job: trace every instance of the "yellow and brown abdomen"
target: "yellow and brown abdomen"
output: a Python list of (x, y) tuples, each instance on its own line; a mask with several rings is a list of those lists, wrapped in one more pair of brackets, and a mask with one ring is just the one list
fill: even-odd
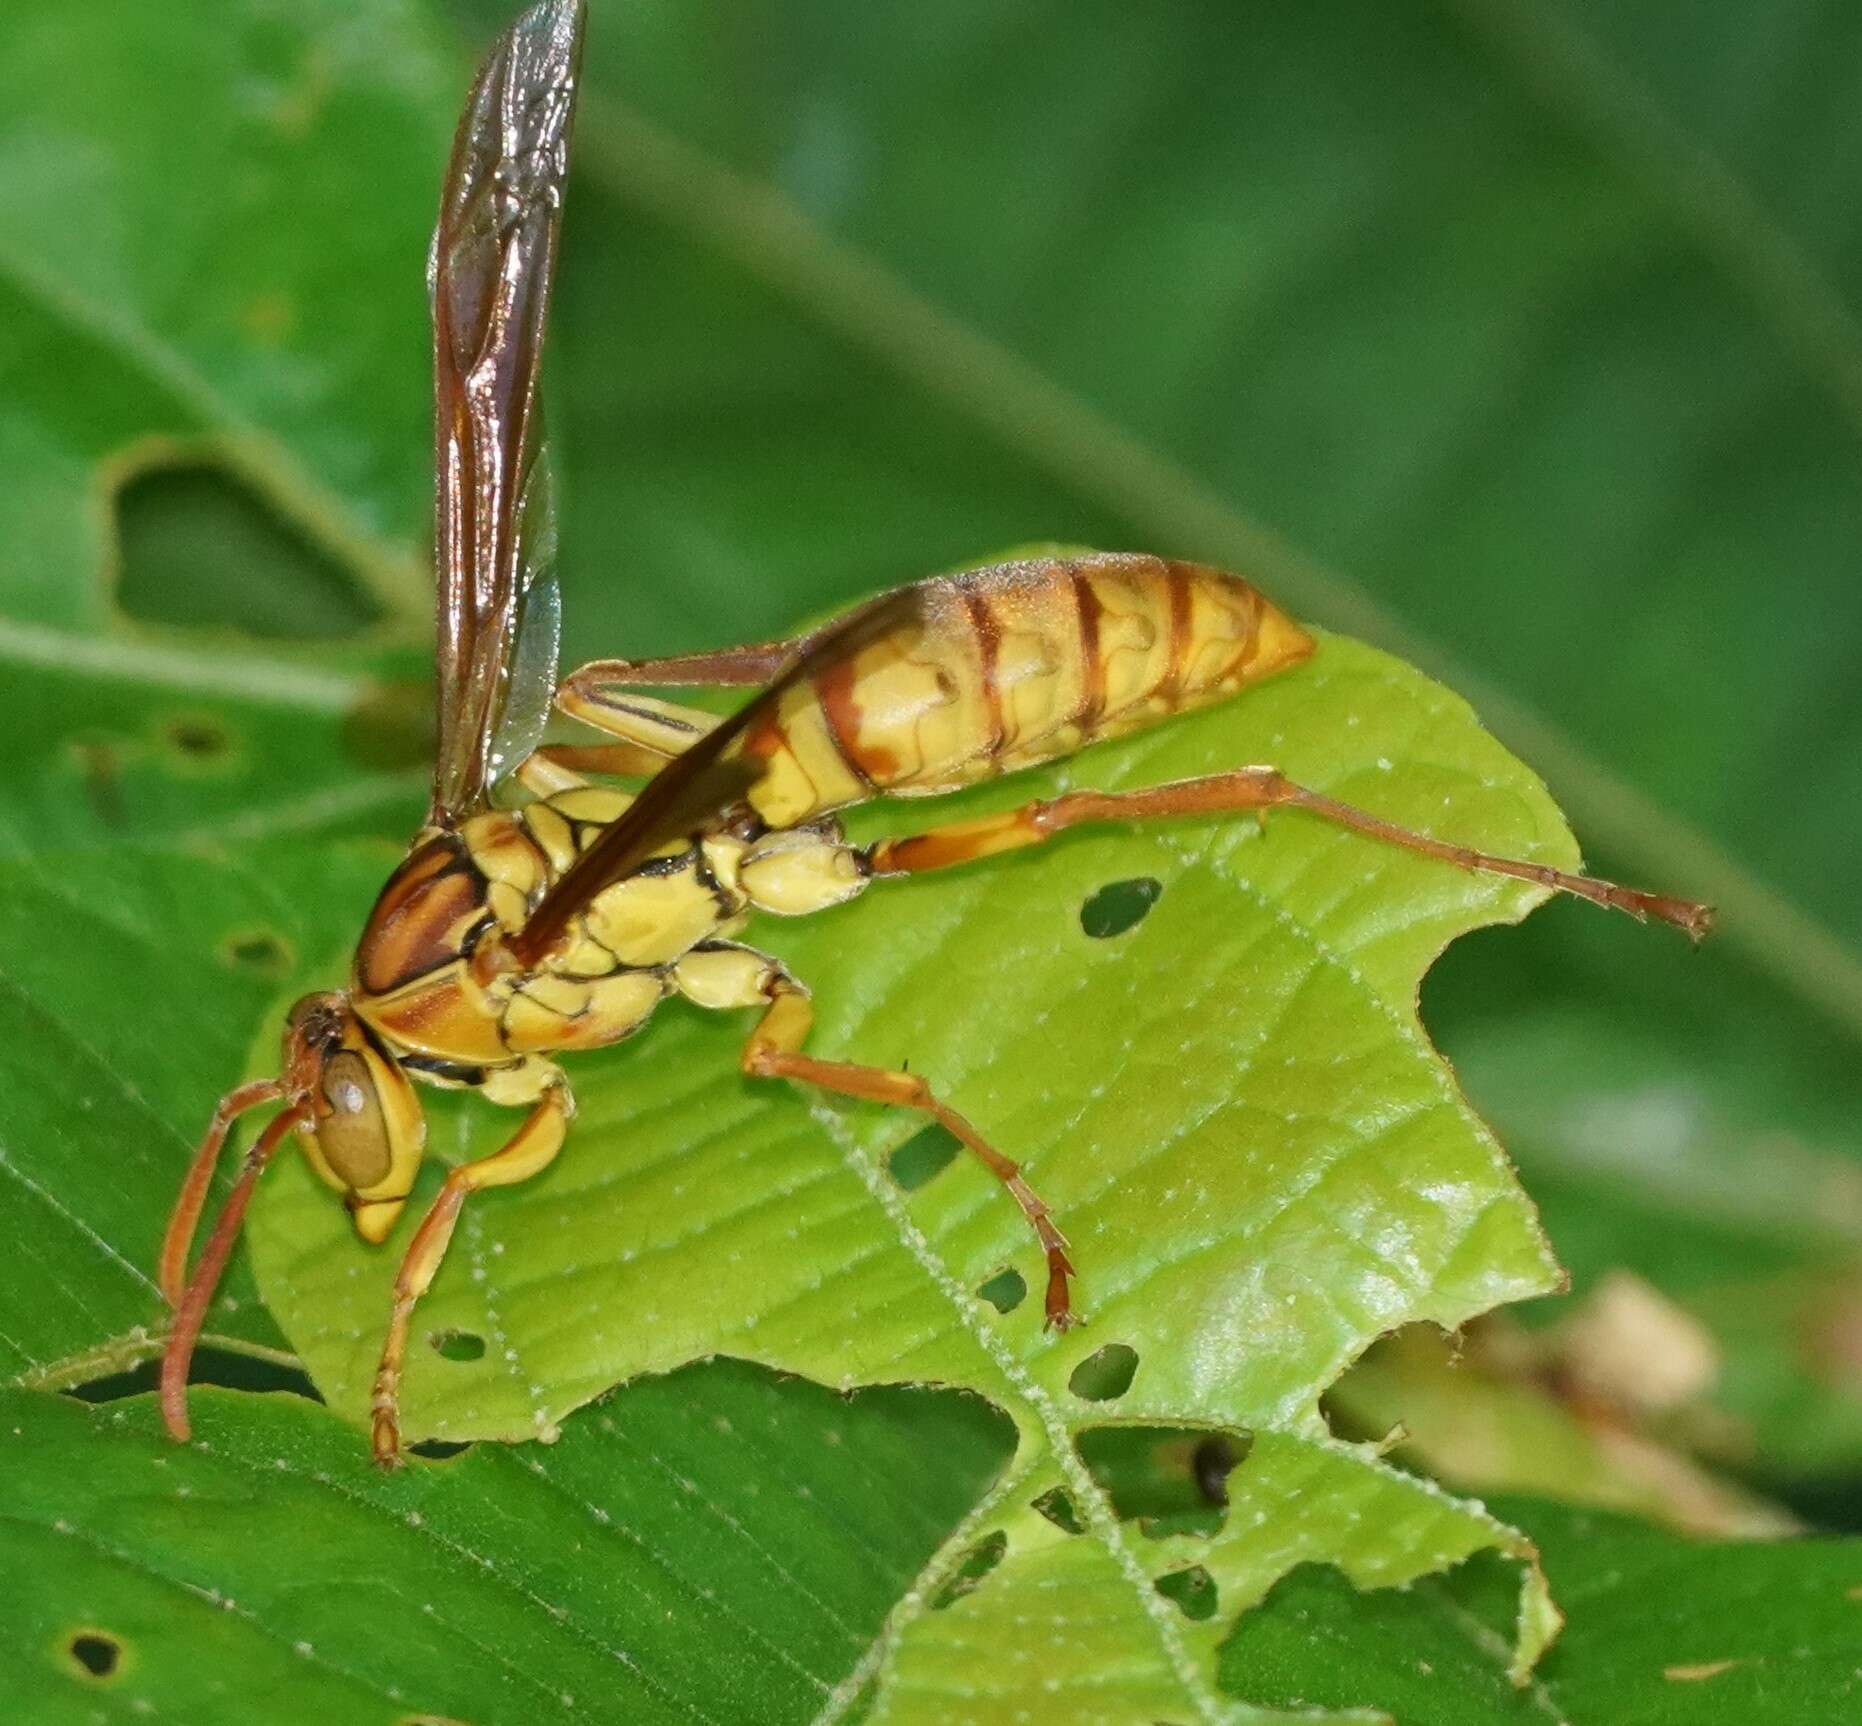
[(877, 792), (929, 796), (1047, 760), (1218, 700), (1309, 655), (1312, 640), (1249, 583), (1212, 568), (1131, 553), (1035, 559), (921, 583), (916, 618), (796, 686), (771, 722), (746, 738), (745, 748), (765, 764), (749, 800), (770, 825), (786, 826)]

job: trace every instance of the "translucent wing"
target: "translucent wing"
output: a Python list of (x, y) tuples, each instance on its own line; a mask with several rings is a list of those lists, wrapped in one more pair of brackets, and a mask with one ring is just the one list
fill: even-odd
[(537, 628), (550, 616), (548, 596), (532, 582), (553, 556), (546, 467), (540, 456), (537, 380), (559, 229), (583, 27), (583, 0), (545, 0), (523, 14), (496, 43), (477, 74), (456, 137), (428, 268), (435, 354), (437, 637), (440, 742), (435, 765), (431, 819), (449, 826), (483, 803), (506, 750), (512, 703), (535, 673), (518, 671), (528, 591)]
[(662, 846), (705, 828), (741, 800), (760, 774), (759, 764), (738, 745), (775, 711), (789, 690), (917, 616), (922, 602), (922, 585), (902, 588), (876, 598), (804, 640), (793, 659), (757, 696), (661, 769), (623, 812), (550, 888), (508, 948), (521, 964), (533, 965), (588, 903)]
[(520, 570), (521, 596), (515, 644), (510, 657), (507, 688), (498, 712), (488, 764), (490, 784), (496, 785), (527, 758), (540, 742), (552, 710), (558, 680), (561, 621), (560, 587), (556, 575), (556, 533), (552, 475), (545, 448), (539, 448), (519, 504)]

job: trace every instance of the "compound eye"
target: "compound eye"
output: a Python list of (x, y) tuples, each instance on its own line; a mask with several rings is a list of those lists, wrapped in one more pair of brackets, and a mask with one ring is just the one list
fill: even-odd
[(371, 1188), (386, 1178), (391, 1166), (392, 1150), (388, 1126), (374, 1078), (363, 1055), (345, 1048), (330, 1055), (323, 1063), (320, 1086), (327, 1113), (319, 1111), (315, 1129), (318, 1144), (332, 1172), (352, 1189)]

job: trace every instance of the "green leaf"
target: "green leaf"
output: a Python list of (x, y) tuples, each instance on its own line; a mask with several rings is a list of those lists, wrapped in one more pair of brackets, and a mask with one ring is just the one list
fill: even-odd
[[(888, 1609), (1000, 1461), (1003, 1433), (956, 1399), (886, 1391), (848, 1399), (723, 1365), (635, 1387), (548, 1448), (487, 1446), (389, 1478), (371, 1465), (351, 1430), (299, 1398), (199, 1394), (199, 1439), (183, 1451), (168, 1442), (148, 1401), (95, 1408), (40, 1395), (0, 1392), (0, 1535), (11, 1575), (34, 1577), (4, 1612), (7, 1717), (46, 1726), (107, 1716), (237, 1722), (582, 1721), (689, 1722), (810, 1719), (855, 1663)], [(87, 1671), (71, 1647), (78, 1635), (102, 1641), (107, 1675)], [(918, 1467), (928, 1445), (940, 1460), (931, 1476)]]
[[(1713, 32), (1495, 2), (1437, 15), (1345, 6), (1234, 20), (1232, 10), (949, 6), (933, 13), (745, 4), (696, 33), (682, 8), (598, 8), (558, 327), (571, 646), (635, 653), (775, 630), (800, 613), (1033, 532), (1204, 555), (1244, 566), (1293, 607), (1515, 691), (1479, 704), (1557, 785), (1610, 865), (1726, 901), (1728, 942), (1699, 960), (1568, 913), (1462, 958), (1432, 998), (1479, 1103), (1545, 1133), (1555, 1232), (1595, 1268), (1756, 1258), (1754, 1230), (1699, 1227), (1700, 1160), (1741, 1173), (1726, 1213), (1770, 1216), (1780, 1272), (1840, 1270), (1853, 1248), (1775, 1189), (1775, 1130), (1831, 1174), (1853, 1173), (1859, 966), (1800, 910), (1848, 931), (1855, 712), (1838, 695), (1855, 626), (1854, 321), (1838, 293), (1848, 102), (1796, 99), (1850, 56), (1784, 52), (1800, 14), (1760, 8)], [(56, 7), (34, 0), (0, 25), (0, 655), (16, 692), (2, 761), (7, 1237), (0, 1324), (16, 1366), (59, 1383), (145, 1350), (159, 1315), (143, 1277), (186, 1145), (284, 983), (241, 966), (257, 929), (310, 967), (338, 967), (385, 861), (322, 841), (410, 826), (418, 779), (352, 753), (422, 616), (428, 441), (420, 258), (463, 66), (414, 2)], [(783, 938), (824, 994), (821, 1046), (922, 1061), (1036, 1169), (1104, 1267), (1141, 1248), (1162, 1178), (1115, 1203), (1090, 1182), (1150, 1141), (1150, 1095), (1095, 1165), (1070, 1143), (1069, 1097), (1030, 1102), (979, 1029), (1034, 1064), (1028, 1016), (950, 1024), (954, 988), (996, 989), (1040, 929), (1141, 867), (1165, 892), (1136, 928), (1085, 950), (1077, 1051), (1105, 1053), (1139, 996), (1181, 1013), (1237, 943), (1231, 868), (1306, 853), (1282, 821), (1264, 843), (1181, 830), (1164, 874), (1101, 835), (963, 882), (923, 883)], [(850, 1242), (896, 1290), (860, 1309), (804, 1288), (769, 1352), (840, 1359), (836, 1372), (1005, 1371), (983, 1343), (1032, 1319), (972, 1302), (977, 1329), (946, 1323), (874, 1164), (894, 1129), (747, 1093), (732, 1075), (736, 1029), (666, 1020), (595, 1078), (570, 1182), (611, 1166), (638, 1205), (602, 1253), (672, 1238), (680, 1175), (817, 1183), (837, 1203), (769, 1267), (796, 1280)], [(1241, 1286), (1250, 1334), (1187, 1365), (1154, 1344), (1225, 1316), (1178, 1265), (1187, 1324), (1133, 1287), (1096, 1288), (1099, 1347), (1110, 1315), (1144, 1346), (1118, 1415), (1222, 1401), (1259, 1430), (1245, 1469), (1304, 1452), (1393, 1511), (1420, 1489), (1324, 1442), (1312, 1397), (1354, 1345), (1396, 1314), (1468, 1310), (1539, 1284), (1545, 1261), (1488, 1150), (1495, 1233), (1338, 1313), (1316, 1294), (1393, 1197), (1327, 1212), (1307, 1281)], [(903, 1215), (974, 1290), (1027, 1250), (1002, 1199), (960, 1163), (904, 1203)], [(1839, 1400), (1740, 1302), (1742, 1404), (1767, 1445), (1809, 1407), (1824, 1468), (1857, 1454)], [(585, 1302), (574, 1284), (634, 1274), (613, 1266), (522, 1297), (523, 1324), (565, 1360), (645, 1312)], [(173, 494), (204, 465), (263, 511), (271, 537), (196, 587), (177, 554), (245, 504)], [(747, 1316), (736, 1281), (599, 1349), (674, 1359)], [(1341, 1029), (1408, 1018), (1423, 940), (1383, 974), (1370, 941)], [(120, 505), (146, 488), (194, 525), (119, 582)], [(1114, 1624), (1203, 1658), (1209, 1632), (1121, 1575)], [(431, 1356), (513, 1426), (536, 1417), (515, 1364), (490, 1347), (478, 1363)], [(1651, 1132), (1637, 1075), (1707, 1097), (1710, 1073), (1738, 1108)], [(333, 561), (349, 576), (334, 644), (281, 640)], [(1561, 1098), (1603, 1094), (1610, 1165), (1573, 1163)], [(278, 1343), (237, 1273), (214, 1329), (244, 1347)], [(1495, 1528), (1448, 1508), (1413, 1554), (1443, 1564)], [(1019, 1340), (1009, 1357), (1053, 1400), (1075, 1355)], [(1175, 1057), (1142, 1072), (1169, 1113), (1195, 1103), (1195, 1072)], [(180, 735), (220, 720), (238, 770), (202, 774)], [(1021, 1414), (1033, 1495), (1070, 1453)], [(1097, 1563), (1137, 1537), (1099, 1514), (1066, 1562)], [(903, 1673), (927, 1635), (928, 1607), (874, 1658)], [(1820, 172), (1797, 173), (1767, 114), (1803, 125)], [(485, 1205), (481, 1249), (544, 1196)], [(1371, 1580), (1396, 1574), (1371, 1534), (1343, 1555)], [(978, 931), (957, 976), (910, 970)], [(1703, 1308), (1739, 1303), (1739, 1267), (1703, 1291)], [(681, 1154), (649, 1169), (624, 1126)], [(340, 1340), (345, 1293), (305, 1323)], [(1012, 1564), (1044, 1564), (1020, 1515)], [(1231, 1579), (1223, 1619), (1267, 1577)], [(947, 1614), (988, 1611), (988, 1577)], [(1092, 768), (1164, 766), (1135, 748)], [(1545, 1036), (1509, 1068), (1509, 1036)]]
[[(1544, 1290), (1556, 1275), (1525, 1200), (1414, 1019), (1419, 970), (1460, 927), (1522, 912), (1539, 890), (1444, 869), (1305, 819), (1180, 823), (1080, 834), (1035, 856), (877, 890), (839, 913), (760, 932), (817, 991), (821, 1053), (919, 1070), (1020, 1160), (1072, 1238), (1087, 1326), (1063, 1337), (1046, 1331), (1034, 1298), (1003, 1314), (976, 1292), (1008, 1267), (1038, 1289), (1041, 1256), (1018, 1212), (980, 1165), (958, 1160), (904, 1199), (884, 1170), (917, 1121), (873, 1108), (841, 1108), (740, 1077), (734, 1059), (745, 1029), (675, 1006), (626, 1047), (573, 1065), (580, 1107), (568, 1153), (535, 1181), (469, 1202), (451, 1256), (418, 1311), (402, 1412), (410, 1438), (516, 1438), (553, 1433), (571, 1410), (616, 1382), (722, 1351), (839, 1385), (922, 1380), (976, 1389), (1010, 1413), (1021, 1433), (1001, 1573), (944, 1620), (902, 1613), (896, 1682), (921, 1691), (922, 1638), (999, 1634), (1021, 1585), (1042, 1588), (1060, 1565), (1090, 1594), (1107, 1656), (1144, 1648), (1138, 1691), (1190, 1708), (1231, 1614), (1303, 1558), (1331, 1557), (1368, 1582), (1402, 1582), (1493, 1542), (1530, 1563), (1530, 1550), (1476, 1511), (1447, 1504), (1325, 1436), (1316, 1398), (1381, 1331), (1424, 1317), (1450, 1327), (1500, 1301)], [(1513, 854), (1566, 861), (1571, 844), (1539, 786), (1478, 729), (1464, 705), (1383, 655), (1329, 638), (1311, 662), (1232, 706), (938, 807), (961, 815), (1079, 782), (1116, 789), (1271, 756), (1306, 781), (1413, 822), (1434, 823)], [(367, 1249), (306, 1167), (293, 1159), (268, 1177), (248, 1226), (264, 1297), (332, 1405), (364, 1420), (398, 1252)], [(1251, 1433), (1254, 1448), (1231, 1490), (1259, 1500), (1259, 1518), (1232, 1515), (1228, 1537), (1130, 1548), (1073, 1451), (1078, 1431), (1105, 1417)], [(431, 1144), (445, 1164), (490, 1152), (512, 1124), (470, 1097), (435, 1104)], [(1149, 1582), (1185, 1565), (1192, 1546), (1221, 1589), (1222, 1616), (1192, 1631), (1160, 1608)], [(1143, 921), (1114, 938), (1089, 935), (1081, 912), (1103, 883), (1140, 877), (1162, 888)], [(1057, 1486), (1075, 1495), (1088, 1533), (1065, 1551), (1026, 1503)], [(1133, 1374), (1088, 1395), (1079, 1368), (1110, 1346), (1128, 1352)], [(1528, 1663), (1553, 1622), (1529, 1570), (1519, 1658)], [(900, 822), (896, 807), (860, 812), (866, 830)], [(268, 1030), (255, 1063), (276, 1060)]]
[(1514, 1498), (1497, 1506), (1538, 1541), (1554, 1584), (1573, 1609), (1566, 1632), (1524, 1691), (1507, 1686), (1493, 1664), (1496, 1578), (1474, 1567), (1448, 1585), (1429, 1583), (1406, 1593), (1354, 1594), (1329, 1572), (1311, 1568), (1286, 1579), (1263, 1611), (1250, 1615), (1223, 1651), (1223, 1674), (1269, 1700), (1324, 1708), (1360, 1691), (1372, 1670), (1377, 1693), (1394, 1718), (1460, 1726), (1623, 1720), (1649, 1726), (1780, 1726), (1850, 1717), (1862, 1691), (1853, 1656), (1862, 1581), (1862, 1540), (1737, 1543), (1691, 1541), (1619, 1517)]
[[(0, 1371), (36, 1382), (79, 1383), (134, 1363), (166, 1329), (166, 1313), (152, 1281), (156, 1254), (178, 1179), (216, 1093), (245, 1060), (250, 1026), (305, 958), (328, 948), (334, 916), (360, 917), (399, 850), (363, 842), (328, 853), (308, 819), (304, 839), (242, 840), (234, 816), (185, 841), (21, 852), (0, 862), (0, 938), (8, 955), (0, 993), (0, 1036), (9, 1052), (0, 1187), (5, 1190), (9, 1248), (0, 1261)], [(209, 1339), (279, 1349), (283, 1341), (240, 1268), (220, 1291)], [(150, 723), (148, 748), (122, 775), (125, 803), (167, 790), (165, 759)], [(213, 709), (230, 729), (252, 716), (222, 702)], [(253, 811), (251, 829), (262, 833), (275, 812)], [(296, 812), (314, 816), (316, 799)]]
[[(58, 630), (85, 635), (112, 628), (119, 508), (125, 488), (175, 467), (259, 493), (277, 526), (342, 561), (361, 592), (417, 618), (425, 580), (411, 554), (427, 493), (427, 414), (418, 385), (425, 236), (413, 213), (430, 207), (449, 129), (435, 97), (454, 80), (417, 6), (380, 0), (363, 16), (337, 0), (317, 0), (282, 17), (260, 6), (146, 8), (121, 0), (88, 9), (80, 31), (56, 5), (9, 7), (0, 94), (7, 125), (0, 149), (0, 373), (6, 380), (0, 442), (10, 479), (0, 506), (10, 618), (32, 625), (17, 637), (48, 652)], [(145, 606), (160, 621), (188, 615), (185, 598)], [(276, 583), (281, 571), (263, 566), (248, 579)]]

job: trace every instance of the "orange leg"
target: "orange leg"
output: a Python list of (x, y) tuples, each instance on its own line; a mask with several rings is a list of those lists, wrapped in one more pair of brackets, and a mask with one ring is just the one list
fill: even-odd
[(1047, 1325), (1064, 1330), (1078, 1320), (1070, 1304), (1068, 1278), (1076, 1273), (1067, 1253), (1068, 1243), (1052, 1219), (1049, 1209), (1022, 1177), (1019, 1165), (989, 1144), (964, 1117), (937, 1098), (923, 1078), (909, 1073), (811, 1057), (800, 1052), (814, 1017), (807, 996), (790, 979), (778, 978), (770, 987), (770, 1003), (742, 1052), (742, 1068), (750, 1076), (788, 1079), (858, 1099), (919, 1110), (947, 1129), (1000, 1180), (1022, 1209), (1044, 1250), (1048, 1272), (1045, 1307)]
[[(599, 660), (586, 663), (564, 678), (554, 698), (559, 711), (621, 740), (628, 754), (608, 757), (609, 761), (647, 759), (646, 767), (594, 764), (595, 752), (585, 752), (598, 772), (654, 771), (710, 731), (718, 721), (715, 714), (631, 692), (640, 685), (703, 687), (762, 686), (792, 658), (797, 642), (781, 641), (647, 661)], [(539, 753), (561, 760), (565, 752), (553, 748)]]
[(713, 687), (759, 686), (768, 682), (800, 647), (802, 638), (742, 645), (705, 652), (638, 661), (615, 659), (589, 661), (565, 680), (565, 686), (587, 691), (602, 685)]
[[(241, 1172), (223, 1207), (192, 1276), (176, 1301), (175, 1317), (160, 1367), (159, 1398), (166, 1428), (176, 1440), (185, 1441), (190, 1434), (186, 1403), (187, 1376), (194, 1348), (209, 1305), (234, 1244), (258, 1178), (287, 1135), (311, 1118), (310, 1103), (301, 1099), (272, 1118), (245, 1155)], [(186, 1192), (177, 1213), (185, 1208)]]
[(610, 744), (586, 745), (544, 745), (533, 751), (515, 770), (516, 779), (536, 796), (545, 797), (590, 785), (589, 774), (651, 777), (671, 758), (666, 754), (634, 743), (618, 741)]
[(240, 1086), (221, 1098), (186, 1174), (164, 1235), (158, 1266), (158, 1283), (171, 1308), (180, 1306), (185, 1287), (187, 1259), (220, 1153), (234, 1119), (253, 1108), (283, 1096), (285, 1088), (281, 1080), (264, 1080)]
[(442, 1262), (467, 1195), (482, 1188), (519, 1183), (544, 1169), (560, 1151), (574, 1106), (566, 1087), (558, 1083), (543, 1096), (511, 1139), (496, 1153), (452, 1169), (410, 1242), (394, 1281), (394, 1304), (372, 1394), (372, 1443), (375, 1461), (388, 1468), (401, 1461), (398, 1419), (398, 1398), (413, 1308), (430, 1286)]
[(1270, 767), (1250, 767), (1128, 792), (1073, 792), (998, 815), (936, 828), (919, 835), (876, 843), (866, 854), (875, 874), (903, 874), (939, 868), (1045, 841), (1068, 828), (1088, 822), (1234, 812), (1282, 807), (1300, 808), (1362, 834), (1469, 870), (1506, 875), (1562, 891), (1645, 920), (1651, 917), (1675, 925), (1697, 941), (1708, 931), (1713, 913), (1710, 907), (1524, 861), (1496, 856), (1418, 833), (1299, 785)]

